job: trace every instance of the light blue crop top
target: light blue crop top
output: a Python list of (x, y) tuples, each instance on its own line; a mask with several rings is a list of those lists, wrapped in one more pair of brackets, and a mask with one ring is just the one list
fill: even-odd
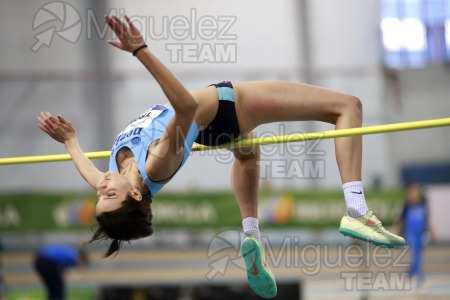
[[(155, 105), (142, 114), (128, 125), (125, 128), (115, 139), (111, 151), (111, 155), (109, 163), (109, 170), (115, 172), (119, 172), (116, 160), (116, 155), (119, 150), (124, 147), (128, 147), (133, 152), (134, 156), (137, 161), (139, 170), (150, 193), (149, 197), (153, 197), (162, 189), (166, 182), (164, 183), (153, 182), (147, 175), (145, 169), (145, 162), (150, 144), (155, 140), (160, 139), (170, 119), (176, 114), (172, 107), (168, 107), (161, 105)], [(198, 126), (194, 120), (184, 143), (184, 155), (181, 164), (175, 173), (184, 165), (191, 151), (192, 146), (198, 134)]]

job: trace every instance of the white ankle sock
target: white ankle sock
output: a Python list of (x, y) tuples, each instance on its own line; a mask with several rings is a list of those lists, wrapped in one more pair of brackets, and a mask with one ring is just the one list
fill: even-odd
[(259, 229), (259, 222), (257, 218), (252, 217), (248, 217), (244, 219), (243, 218), (242, 225), (243, 225), (244, 237), (246, 237), (250, 235), (254, 235), (261, 243), (261, 235)]
[(346, 203), (347, 209), (349, 215), (354, 218), (363, 215), (365, 215), (368, 209), (365, 198), (364, 194), (363, 185), (363, 181), (355, 181), (351, 182), (347, 182), (342, 186)]

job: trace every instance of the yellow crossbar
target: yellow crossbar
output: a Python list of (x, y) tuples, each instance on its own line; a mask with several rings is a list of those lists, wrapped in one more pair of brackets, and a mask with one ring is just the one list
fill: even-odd
[[(438, 127), (450, 126), (450, 118), (437, 119), (418, 121), (399, 123), (380, 125), (346, 129), (325, 131), (320, 132), (302, 133), (288, 135), (267, 137), (246, 139), (212, 147), (194, 144), (192, 151), (203, 151), (221, 149), (226, 149), (246, 147), (254, 145), (262, 145), (297, 142), (322, 139), (328, 139), (351, 136), (393, 132), (400, 131), (414, 130)], [(0, 158), (0, 165), (23, 164), (50, 162), (66, 161), (71, 160), (70, 154), (57, 154), (53, 155), (28, 156), (20, 157)], [(93, 159), (108, 158), (110, 155), (110, 151), (99, 151), (95, 152), (89, 152), (85, 153), (88, 158)]]

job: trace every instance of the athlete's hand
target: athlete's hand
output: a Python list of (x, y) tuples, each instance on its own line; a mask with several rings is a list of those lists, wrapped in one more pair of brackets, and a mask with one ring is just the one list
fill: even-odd
[(108, 25), (114, 32), (118, 38), (119, 38), (120, 42), (111, 40), (106, 41), (110, 44), (120, 49), (125, 51), (132, 52), (141, 46), (145, 45), (145, 42), (141, 34), (137, 28), (133, 25), (129, 17), (125, 16), (126, 22), (121, 21), (118, 17), (114, 16), (105, 16), (105, 21)]
[(59, 115), (57, 117), (53, 116), (48, 112), (41, 112), (40, 116), (38, 116), (39, 123), (38, 126), (42, 130), (55, 140), (59, 142), (64, 143), (74, 138), (75, 138), (75, 130), (70, 122)]

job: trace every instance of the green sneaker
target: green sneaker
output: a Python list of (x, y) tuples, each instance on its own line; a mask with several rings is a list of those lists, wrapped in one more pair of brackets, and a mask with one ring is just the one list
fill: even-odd
[(378, 246), (390, 248), (399, 248), (405, 246), (405, 240), (401, 237), (391, 233), (384, 228), (371, 209), (369, 209), (365, 215), (355, 218), (353, 218), (346, 214), (341, 221), (339, 230), (343, 235), (369, 242)]
[(252, 236), (247, 236), (243, 241), (241, 247), (241, 251), (247, 270), (247, 277), (250, 286), (255, 293), (264, 298), (274, 298), (277, 294), (277, 286), (273, 275), (267, 263), (264, 249), (256, 237)]

